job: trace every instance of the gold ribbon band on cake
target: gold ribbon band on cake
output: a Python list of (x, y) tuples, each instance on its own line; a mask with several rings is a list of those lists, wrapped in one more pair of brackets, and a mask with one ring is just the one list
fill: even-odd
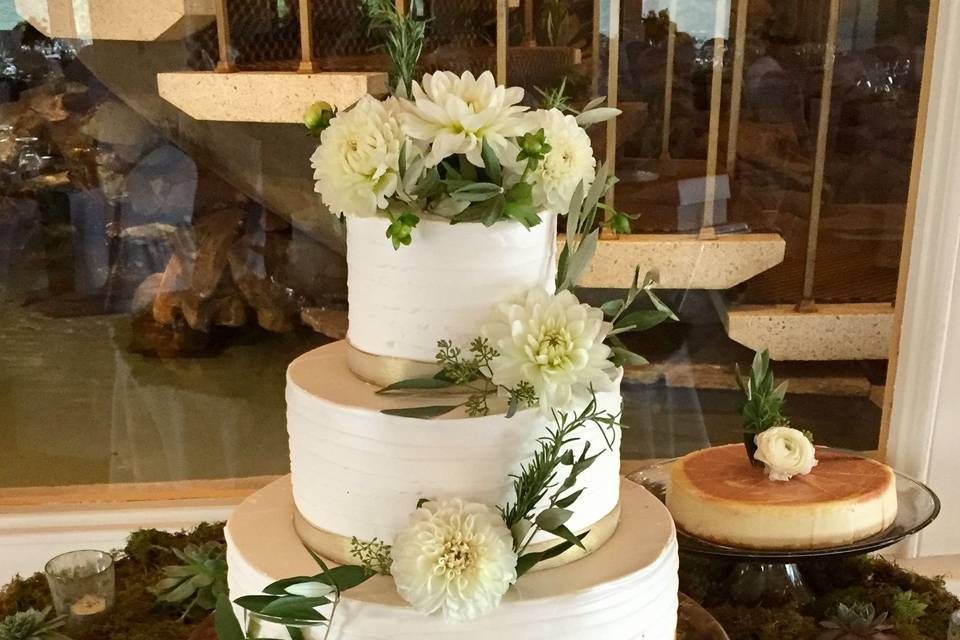
[[(302, 542), (311, 550), (325, 558), (339, 564), (354, 564), (358, 561), (352, 552), (352, 538), (329, 532), (314, 526), (302, 516), (298, 510), (294, 508), (294, 526)], [(587, 556), (607, 542), (616, 531), (620, 517), (620, 507), (619, 503), (612, 511), (591, 526), (576, 532), (578, 536), (588, 531), (582, 542), (585, 548), (572, 547), (560, 555), (537, 564), (531, 571), (538, 571), (563, 566)], [(524, 553), (545, 551), (561, 541), (557, 539), (529, 545)]]
[(360, 379), (380, 387), (384, 387), (399, 381), (414, 378), (431, 377), (439, 371), (439, 366), (434, 362), (424, 362), (389, 356), (371, 354), (358, 349), (347, 341), (347, 366)]

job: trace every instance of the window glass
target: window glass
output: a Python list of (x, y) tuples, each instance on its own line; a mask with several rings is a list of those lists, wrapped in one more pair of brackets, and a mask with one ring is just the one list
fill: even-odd
[[(240, 91), (225, 106), (256, 114), (243, 123), (203, 115), (216, 110), (203, 83), (225, 79), (216, 72), (223, 40), (215, 16), (189, 13), (157, 23), (153, 12), (109, 21), (78, 3), (34, 1), (0, 4), (0, 436), (0, 487), (192, 480), (280, 474), (288, 471), (283, 370), (294, 357), (344, 334), (347, 296), (343, 228), (313, 193), (309, 158), (317, 142), (289, 116), (283, 124), (255, 91)], [(907, 209), (929, 7), (925, 0), (518, 0), (427, 0), (421, 8), (430, 21), (419, 70), (491, 71), (526, 89), (527, 105), (578, 109), (599, 96), (624, 111), (616, 123), (590, 129), (597, 158), (612, 167), (620, 181), (608, 204), (631, 215), (630, 233), (604, 234), (601, 262), (620, 249), (617, 277), (597, 273), (584, 297), (601, 302), (647, 257), (665, 279), (664, 297), (681, 318), (632, 339), (651, 364), (626, 371), (624, 458), (665, 457), (740, 438), (733, 364), (748, 365), (755, 348), (771, 347), (778, 376), (792, 381), (788, 412), (823, 443), (863, 450), (881, 448), (887, 353)], [(228, 55), (237, 72), (292, 73), (307, 59), (323, 72), (371, 72), (389, 68), (380, 38), (356, 0), (311, 2), (311, 55), (303, 56), (300, 3), (292, 0), (227, 0)], [(197, 90), (179, 102), (160, 97), (158, 73), (192, 71)], [(283, 80), (266, 88), (297, 114), (324, 95), (305, 94)]]

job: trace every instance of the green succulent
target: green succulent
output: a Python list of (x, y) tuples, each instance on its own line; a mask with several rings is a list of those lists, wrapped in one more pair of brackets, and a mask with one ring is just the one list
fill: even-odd
[(183, 564), (162, 567), (164, 577), (149, 589), (161, 602), (184, 605), (183, 620), (196, 608), (208, 611), (215, 610), (218, 596), (227, 594), (227, 567), (224, 544), (211, 541), (199, 546), (191, 544), (186, 546), (182, 551), (175, 548), (170, 549)]
[(898, 592), (894, 597), (892, 608), (892, 618), (899, 623), (911, 624), (915, 623), (926, 614), (926, 610), (929, 605), (928, 599), (925, 595), (917, 593), (911, 590)]
[(770, 366), (769, 352), (765, 350), (755, 355), (749, 375), (745, 378), (741, 373), (739, 365), (736, 366), (736, 381), (744, 396), (744, 400), (738, 408), (738, 413), (742, 416), (744, 431), (748, 433), (760, 433), (772, 427), (789, 425), (789, 419), (782, 413), (787, 387), (786, 383), (776, 385)]
[(0, 640), (70, 640), (69, 637), (58, 631), (66, 623), (66, 616), (58, 616), (48, 619), (52, 607), (47, 607), (41, 611), (30, 609), (13, 614), (0, 621)]
[(818, 637), (818, 640), (897, 640), (897, 636), (891, 632), (893, 627), (887, 623), (888, 613), (877, 614), (873, 604), (867, 603), (855, 603), (848, 605), (841, 603), (838, 607), (836, 615), (825, 621), (821, 622), (820, 626), (824, 629)]

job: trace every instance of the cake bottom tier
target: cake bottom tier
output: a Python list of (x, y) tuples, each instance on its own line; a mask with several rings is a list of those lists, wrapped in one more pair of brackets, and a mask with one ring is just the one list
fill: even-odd
[[(450, 623), (411, 610), (396, 592), (392, 578), (377, 576), (343, 595), (329, 638), (336, 640), (411, 640), (438, 639), (583, 640), (588, 637), (609, 640), (675, 640), (678, 602), (678, 549), (673, 521), (664, 506), (643, 488), (624, 479), (621, 489), (621, 522), (610, 540), (590, 556), (565, 566), (524, 575), (508, 593), (499, 608), (479, 619), (464, 623)], [(315, 574), (319, 569), (300, 543), (293, 525), (294, 506), (289, 478), (280, 479), (252, 496), (237, 508), (227, 525), (229, 583), (231, 598), (260, 593), (265, 586), (284, 577)], [(262, 628), (264, 637), (287, 638), (282, 628)], [(321, 640), (327, 629), (304, 632), (306, 640)]]

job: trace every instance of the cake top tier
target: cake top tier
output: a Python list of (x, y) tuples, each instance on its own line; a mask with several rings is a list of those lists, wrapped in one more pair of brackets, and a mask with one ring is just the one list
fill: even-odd
[(735, 444), (706, 449), (688, 455), (679, 462), (677, 471), (682, 472), (693, 487), (712, 500), (727, 500), (758, 505), (807, 505), (820, 503), (850, 501), (854, 502), (874, 499), (887, 491), (895, 479), (891, 469), (879, 462), (840, 451), (824, 448), (817, 448), (818, 465), (807, 475), (795, 477), (788, 482), (769, 481), (764, 471), (753, 466), (748, 461), (743, 445)]
[[(383, 235), (389, 222), (377, 217), (366, 218), (352, 217), (347, 220), (349, 311), (348, 341), (353, 349), (369, 356), (426, 363), (434, 363), (438, 340), (449, 340), (458, 345), (465, 345), (478, 335), (498, 303), (515, 300), (536, 286), (552, 292), (556, 269), (557, 235), (555, 214), (544, 214), (542, 223), (528, 229), (516, 222), (502, 221), (489, 228), (479, 224), (450, 224), (448, 220), (424, 218), (412, 232), (414, 247), (395, 250)], [(387, 380), (374, 381), (384, 385)]]

